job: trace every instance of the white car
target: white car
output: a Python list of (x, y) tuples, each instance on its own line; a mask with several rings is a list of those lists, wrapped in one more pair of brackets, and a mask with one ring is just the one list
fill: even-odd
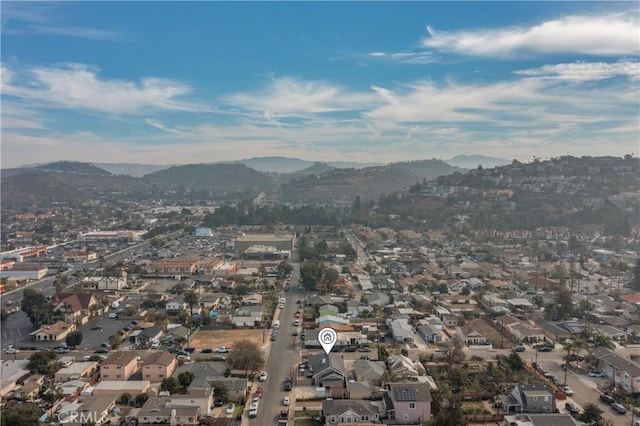
[(288, 397), (284, 397), (282, 401), (282, 404), (285, 406), (289, 406), (290, 404), (290, 398)]
[(107, 316), (111, 319), (113, 319), (117, 318), (117, 313), (111, 313)]
[(258, 413), (258, 409), (256, 408), (251, 408), (249, 411), (249, 418), (253, 418), (257, 417)]
[(573, 390), (567, 385), (566, 384), (563, 388), (564, 393), (568, 396), (573, 396), (574, 394)]
[(235, 409), (235, 407), (234, 403), (229, 403), (227, 406), (226, 410), (226, 414), (233, 414)]
[(262, 382), (266, 381), (268, 376), (268, 373), (266, 371), (262, 371), (262, 372), (259, 377), (259, 381)]
[(19, 350), (14, 348), (9, 348), (4, 352), (7, 354), (15, 354), (19, 353)]
[(596, 371), (592, 371), (587, 374), (591, 377), (596, 377), (600, 378), (605, 376), (604, 375), (602, 372)]
[(253, 401), (250, 405), (250, 409), (254, 409), (257, 410), (259, 406), (259, 401)]
[(220, 347), (216, 349), (216, 353), (229, 353), (230, 351), (230, 349), (225, 347)]

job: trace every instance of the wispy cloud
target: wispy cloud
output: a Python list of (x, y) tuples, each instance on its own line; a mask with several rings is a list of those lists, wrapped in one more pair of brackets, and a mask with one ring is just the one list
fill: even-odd
[(524, 76), (537, 77), (578, 82), (596, 81), (618, 77), (626, 77), (637, 80), (640, 79), (640, 63), (629, 61), (615, 62), (617, 63), (593, 62), (582, 62), (544, 65), (544, 66), (537, 68), (515, 71), (515, 74)]
[(162, 123), (160, 121), (149, 118), (145, 118), (145, 123), (152, 127), (162, 130), (168, 133), (179, 135), (183, 133), (181, 131), (171, 128), (167, 127)]
[(20, 73), (11, 70), (5, 74), (3, 69), (2, 94), (31, 102), (34, 106), (48, 108), (60, 108), (85, 111), (95, 111), (116, 114), (138, 114), (148, 109), (183, 111), (203, 111), (208, 109), (203, 106), (176, 100), (178, 97), (189, 94), (192, 90), (189, 86), (173, 80), (150, 77), (143, 78), (139, 83), (124, 80), (100, 79), (98, 74), (99, 70), (82, 64), (66, 64), (56, 67), (28, 69)]
[(237, 93), (224, 97), (224, 101), (235, 107), (262, 113), (266, 111), (271, 117), (280, 116), (297, 116), (313, 114), (355, 110), (365, 107), (376, 100), (371, 94), (353, 92), (345, 88), (322, 81), (307, 81), (289, 77), (273, 79), (265, 90), (255, 93)]
[(59, 12), (58, 7), (54, 2), (24, 2), (10, 1), (1, 3), (2, 19), (2, 33), (6, 34), (37, 35), (54, 35), (97, 40), (119, 40), (124, 39), (124, 33), (108, 29), (88, 27), (67, 22), (70, 18)]
[(377, 51), (368, 53), (369, 57), (382, 59), (388, 61), (409, 64), (427, 64), (437, 62), (439, 60), (435, 54), (430, 51), (415, 51), (393, 52), (390, 53)]
[(576, 53), (594, 55), (638, 55), (640, 27), (637, 10), (630, 13), (623, 13), (592, 16), (571, 16), (547, 21), (535, 26), (448, 32), (435, 30), (431, 25), (427, 27), (428, 37), (422, 42), (425, 47), (467, 55), (494, 57), (510, 57), (543, 54)]

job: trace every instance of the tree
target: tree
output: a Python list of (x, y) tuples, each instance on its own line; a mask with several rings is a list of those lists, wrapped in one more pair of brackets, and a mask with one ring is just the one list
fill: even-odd
[(464, 349), (464, 343), (458, 335), (454, 335), (451, 339), (444, 343), (444, 353), (445, 357), (450, 365), (462, 362), (465, 358)]
[(277, 269), (277, 277), (281, 279), (283, 279), (287, 277), (293, 270), (293, 266), (288, 263), (289, 262), (283, 261), (278, 264)]
[(25, 426), (40, 426), (39, 418), (43, 415), (43, 410), (36, 404), (26, 404), (24, 405), (6, 406), (2, 408), (1, 423), (2, 426), (12, 426), (16, 425)]
[(198, 305), (199, 301), (199, 296), (195, 291), (191, 290), (188, 290), (184, 295), (184, 301), (189, 305), (190, 311), (191, 316), (193, 316), (193, 307)]
[(79, 331), (73, 331), (66, 336), (65, 341), (67, 345), (74, 348), (82, 343), (83, 337), (82, 333)]
[(160, 390), (169, 392), (171, 394), (178, 390), (179, 386), (180, 386), (178, 380), (177, 380), (173, 377), (168, 377), (164, 379), (163, 379), (161, 383)]
[(465, 426), (468, 424), (460, 408), (456, 406), (451, 406), (442, 410), (438, 414), (429, 424), (433, 426)]
[(636, 291), (640, 291), (640, 259), (637, 259), (633, 271), (633, 275), (631, 287)]
[(506, 359), (507, 362), (510, 368), (513, 372), (521, 371), (525, 368), (525, 364), (519, 354), (515, 352), (511, 352), (507, 358)]
[(594, 425), (598, 424), (602, 422), (602, 415), (603, 411), (594, 403), (587, 403), (583, 408), (583, 412), (578, 419), (583, 422), (589, 424)]
[(188, 371), (183, 371), (185, 372), (181, 372), (178, 376), (178, 380), (180, 384), (183, 388), (187, 388), (192, 382), (194, 380), (195, 376), (192, 372)]
[(27, 368), (31, 371), (38, 374), (49, 375), (53, 375), (58, 368), (57, 362), (53, 362), (57, 359), (56, 353), (52, 351), (38, 351), (31, 355)]
[(263, 354), (257, 344), (249, 340), (244, 339), (235, 341), (232, 347), (232, 351), (227, 358), (227, 362), (232, 369), (245, 370), (245, 377), (249, 371), (257, 371), (264, 363)]
[(120, 402), (125, 405), (127, 405), (131, 399), (133, 397), (128, 393), (123, 393), (120, 398)]
[(215, 381), (211, 384), (214, 389), (214, 395), (216, 400), (218, 400), (222, 401), (226, 403), (229, 399), (228, 390), (224, 383), (217, 381)]
[(46, 298), (43, 294), (32, 289), (25, 289), (23, 293), (23, 299), (21, 305), (21, 310), (24, 311), (27, 316), (30, 320), (34, 327), (38, 327), (43, 324), (49, 323), (51, 321), (52, 309)]
[(149, 398), (147, 394), (141, 393), (143, 394), (138, 394), (135, 398), (136, 405), (139, 406), (143, 405), (148, 399)]

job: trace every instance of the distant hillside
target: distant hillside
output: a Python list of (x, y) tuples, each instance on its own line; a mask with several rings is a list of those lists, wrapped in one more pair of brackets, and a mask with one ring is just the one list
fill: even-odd
[[(302, 171), (312, 167), (319, 162), (308, 161), (296, 158), (282, 157), (257, 157), (238, 161), (238, 162), (256, 170), (265, 172), (286, 173), (292, 173)], [(366, 163), (352, 162), (330, 161), (322, 163), (334, 168), (355, 168), (359, 169), (372, 166), (383, 165), (379, 163)]]
[(154, 172), (172, 167), (172, 165), (157, 165), (149, 164), (127, 163), (96, 163), (97, 166), (116, 175), (128, 175), (134, 177), (140, 177)]
[(36, 169), (26, 170), (22, 168), (23, 172), (5, 176), (3, 170), (1, 198), (2, 209), (18, 211), (29, 208), (43, 206), (56, 202), (71, 204), (81, 201), (85, 198), (81, 191), (60, 181), (54, 176), (45, 172)]
[(88, 163), (65, 161), (55, 162), (37, 166), (34, 168), (47, 172), (60, 172), (85, 175), (106, 176), (111, 175), (111, 173), (92, 164)]
[(335, 168), (325, 163), (317, 162), (312, 165), (312, 166), (296, 172), (284, 174), (279, 174), (279, 179), (283, 182), (288, 182), (292, 180), (300, 179), (313, 174), (317, 175), (320, 174), (335, 170)]
[(481, 155), (460, 155), (448, 160), (443, 160), (448, 164), (457, 167), (468, 169), (474, 169), (481, 165), (484, 168), (491, 168), (509, 164), (511, 160), (500, 158)]
[(393, 215), (409, 222), (418, 219), (429, 226), (440, 227), (460, 221), (475, 229), (512, 229), (533, 230), (545, 227), (564, 227), (575, 230), (596, 229), (604, 235), (631, 235), (640, 215), (640, 198), (637, 179), (640, 172), (640, 159), (628, 156), (624, 158), (610, 157), (564, 157), (528, 163), (512, 162), (508, 165), (492, 168), (473, 169), (465, 173), (439, 176), (435, 181), (413, 186), (407, 191), (390, 195), (380, 202), (378, 213), (386, 215)]
[(257, 171), (242, 164), (228, 164), (219, 163), (215, 164), (199, 164), (176, 166), (143, 176), (143, 180), (148, 183), (166, 188), (208, 190), (213, 195), (229, 194), (239, 192), (257, 193), (263, 191), (272, 189), (276, 187), (275, 178), (270, 175)]
[(383, 194), (392, 193), (414, 184), (432, 180), (440, 176), (462, 171), (439, 160), (423, 160), (414, 162), (391, 163), (385, 166), (370, 167), (362, 169), (336, 169), (320, 174), (299, 178), (283, 185), (282, 201), (296, 203), (328, 203), (351, 204), (357, 195), (364, 200), (376, 200)]

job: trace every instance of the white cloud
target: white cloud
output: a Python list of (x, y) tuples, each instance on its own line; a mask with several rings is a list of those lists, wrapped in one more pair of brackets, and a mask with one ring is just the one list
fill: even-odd
[(627, 14), (622, 13), (596, 16), (571, 16), (547, 21), (535, 26), (450, 32), (437, 31), (431, 27), (426, 27), (430, 37), (422, 41), (425, 47), (462, 54), (492, 57), (507, 57), (536, 54), (578, 53), (593, 55), (638, 55), (640, 48), (639, 34), (640, 30), (637, 11)]
[(368, 56), (392, 62), (411, 64), (425, 64), (434, 63), (439, 60), (434, 56), (433, 52), (427, 51), (405, 51), (403, 52), (393, 52), (389, 53), (385, 52), (370, 52)]
[[(12, 83), (18, 78), (2, 79), (2, 91), (4, 96), (9, 96), (32, 102), (35, 106), (49, 108), (61, 108), (85, 111), (95, 111), (116, 114), (136, 114), (149, 109), (183, 111), (202, 111), (207, 110), (203, 106), (177, 101), (177, 97), (191, 93), (190, 86), (172, 80), (148, 77), (142, 79), (140, 83), (114, 79), (108, 80), (99, 78), (98, 70), (82, 64), (66, 64), (58, 67), (40, 68), (32, 68), (19, 77), (27, 82), (20, 84)], [(15, 76), (16, 72), (12, 70), (8, 75)]]
[(177, 135), (181, 134), (183, 133), (178, 130), (166, 127), (164, 124), (156, 120), (150, 118), (146, 118), (145, 123), (153, 127), (164, 131), (168, 133), (176, 134)]
[(306, 81), (288, 77), (272, 79), (271, 84), (265, 90), (258, 93), (237, 93), (224, 97), (225, 101), (235, 107), (263, 113), (267, 111), (272, 116), (306, 116), (313, 114), (343, 111), (354, 111), (371, 104), (375, 99), (371, 94), (352, 92), (344, 88), (321, 81)]
[(541, 77), (545, 78), (578, 82), (594, 81), (607, 79), (622, 76), (636, 80), (640, 79), (640, 62), (622, 61), (616, 63), (594, 62), (596, 63), (580, 62), (573, 63), (551, 64), (536, 68), (516, 71), (515, 74), (531, 77)]
[(105, 29), (85, 27), (64, 22), (68, 17), (60, 13), (56, 4), (52, 2), (2, 2), (2, 33), (6, 34), (37, 35), (46, 34), (94, 40), (119, 40), (124, 38), (124, 34), (119, 31)]

